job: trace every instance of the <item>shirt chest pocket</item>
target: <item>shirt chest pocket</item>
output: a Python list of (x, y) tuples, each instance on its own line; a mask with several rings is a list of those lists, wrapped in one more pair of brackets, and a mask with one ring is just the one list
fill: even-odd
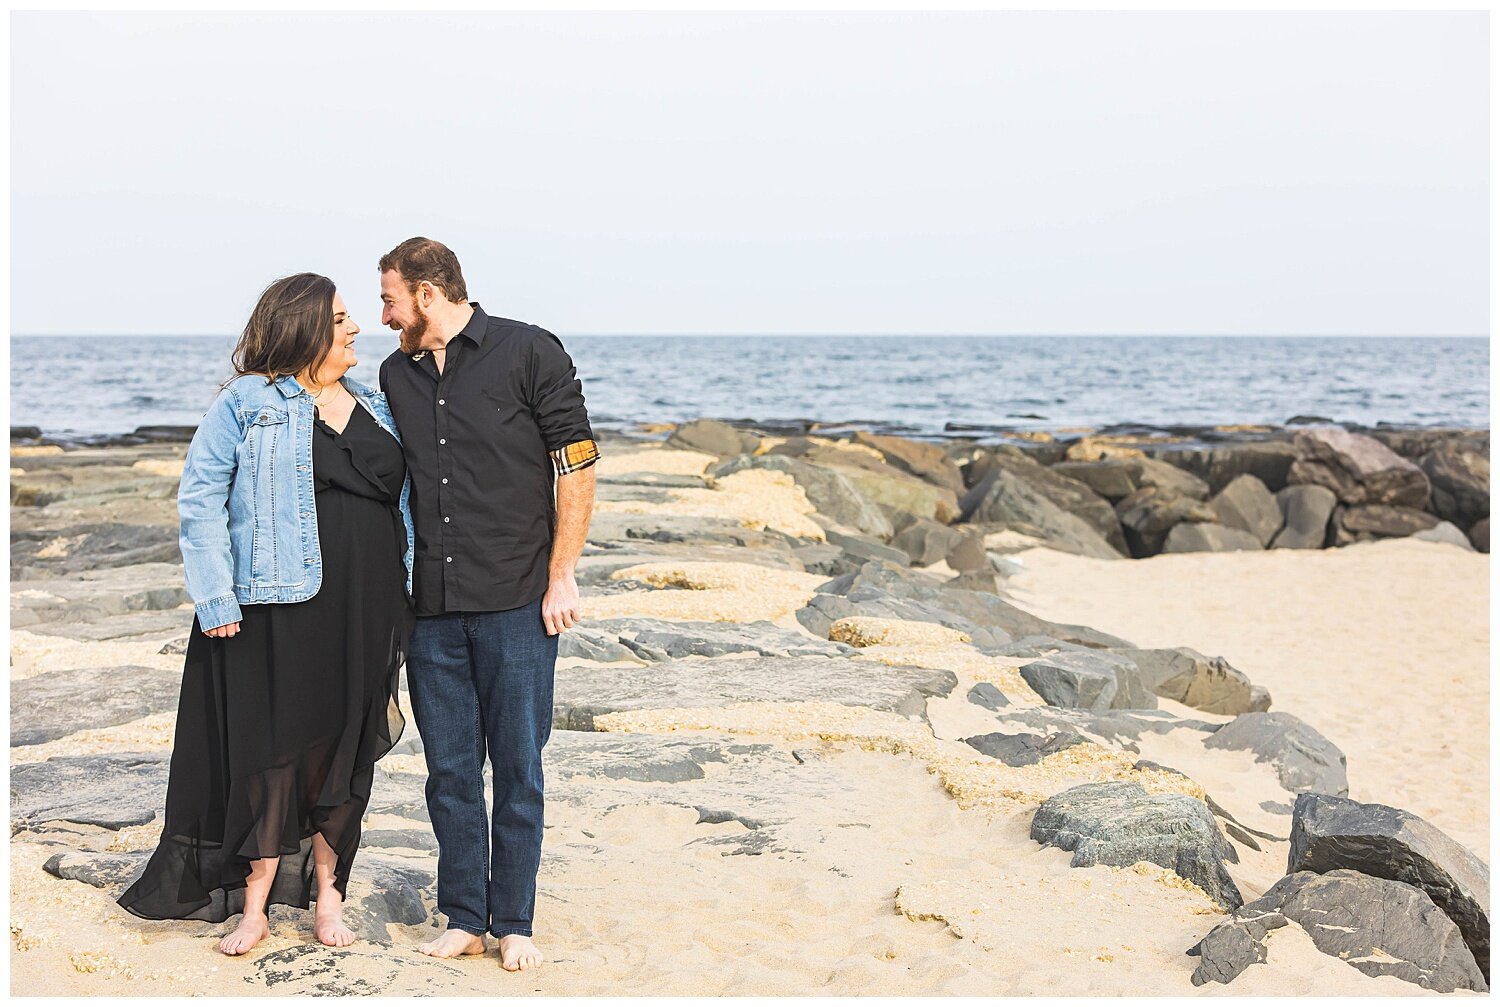
[(242, 462), (250, 466), (253, 471), (259, 470), (262, 465), (268, 465), (276, 453), (278, 445), (284, 442), (288, 436), (289, 418), (286, 409), (269, 406), (263, 406), (257, 409), (246, 410), (242, 415), (245, 426), (245, 434), (242, 446)]

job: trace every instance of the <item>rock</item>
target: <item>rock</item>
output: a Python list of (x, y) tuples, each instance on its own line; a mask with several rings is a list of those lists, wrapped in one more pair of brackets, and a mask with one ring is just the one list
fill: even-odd
[[(852, 647), (822, 639), (814, 639), (766, 621), (739, 624), (735, 623), (676, 621), (637, 618), (629, 619), (592, 620), (588, 624), (593, 631), (618, 641), (621, 647), (631, 643), (660, 655), (648, 659), (661, 660), (689, 657), (716, 657), (731, 654), (754, 654), (767, 657), (847, 656), (855, 651)], [(575, 631), (570, 629), (564, 638)]]
[(882, 540), (888, 540), (895, 532), (885, 514), (848, 479), (837, 471), (782, 455), (771, 454), (759, 456), (745, 454), (729, 459), (709, 468), (709, 475), (720, 477), (748, 468), (768, 469), (788, 473), (819, 513), (849, 528)]
[(11, 819), (13, 832), (55, 821), (64, 821), (116, 830), (153, 821), (164, 804), (169, 762), (167, 755), (140, 755), (55, 757), (42, 762), (11, 765)]
[[(20, 579), (12, 580), (11, 615), (12, 629), (41, 623), (71, 623), (133, 613), (171, 610), (192, 600), (182, 587), (182, 568), (179, 564), (150, 563), (86, 571), (66, 578)], [(190, 616), (183, 622), (184, 628), (192, 621)]]
[(1051, 467), (1052, 471), (1084, 483), (1100, 496), (1113, 503), (1144, 487), (1158, 487), (1183, 496), (1204, 499), (1210, 494), (1208, 484), (1198, 477), (1167, 462), (1148, 457), (1135, 458), (1110, 458), (1092, 462), (1064, 461)]
[(1057, 509), (1081, 519), (1112, 547), (1117, 553), (1124, 554), (1126, 546), (1112, 503), (1092, 490), (1088, 484), (1069, 477), (1055, 468), (1047, 468), (1015, 448), (1000, 448), (989, 457), (986, 475), (959, 501), (966, 520), (980, 522), (1006, 519), (988, 517), (982, 505), (986, 499), (991, 500), (990, 509), (994, 509), (993, 494), (988, 484), (996, 473), (1003, 471), (1027, 484), (1033, 494), (1051, 502)]
[(859, 564), (848, 557), (841, 548), (826, 542), (820, 543), (815, 542), (807, 545), (795, 547), (792, 552), (804, 571), (832, 577), (856, 570)]
[(1207, 483), (1211, 493), (1217, 493), (1238, 476), (1244, 474), (1254, 475), (1272, 492), (1278, 491), (1287, 484), (1290, 468), (1298, 456), (1298, 449), (1291, 443), (1284, 441), (1252, 441), (1207, 447), (1187, 447), (1171, 443), (1146, 448), (1150, 457), (1173, 464), (1199, 477)]
[(1405, 537), (1420, 531), (1427, 531), (1436, 527), (1440, 519), (1427, 512), (1409, 507), (1402, 507), (1383, 504), (1348, 505), (1339, 509), (1339, 526), (1352, 536), (1368, 535), (1375, 537)]
[(12, 425), (10, 428), (10, 440), (35, 440), (42, 438), (42, 432), (39, 427), (31, 426), (20, 426)]
[(1121, 552), (1112, 545), (1085, 519), (1064, 509), (1039, 490), (1036, 485), (1006, 469), (999, 469), (965, 497), (968, 520), (1008, 525), (1025, 524), (1038, 528), (1050, 544), (1062, 550), (1082, 555), (1114, 559), (1120, 558)]
[(844, 533), (828, 527), (825, 532), (828, 543), (839, 547), (856, 565), (871, 560), (882, 560), (902, 565), (908, 564), (911, 560), (907, 552), (864, 536)]
[(27, 746), (52, 741), (83, 730), (123, 724), (156, 713), (172, 711), (177, 707), (181, 673), (140, 666), (126, 666), (117, 668), (89, 668), (47, 672), (16, 681), (11, 686), (11, 746)]
[(1437, 515), (1462, 527), (1469, 527), (1477, 521), (1488, 518), (1490, 507), (1489, 459), (1485, 453), (1452, 445), (1443, 445), (1422, 456), (1418, 464), (1428, 478), (1432, 488), (1431, 505)]
[(913, 517), (904, 523), (891, 540), (891, 545), (904, 551), (909, 557), (911, 565), (928, 566), (941, 560), (965, 536), (962, 531), (931, 519)]
[(946, 696), (958, 683), (952, 672), (841, 658), (775, 658), (755, 657), (688, 658), (626, 669), (615, 666), (559, 668), (556, 674), (553, 726), (562, 730), (593, 731), (595, 718), (610, 712), (678, 708), (715, 708), (743, 702), (829, 702), (895, 712), (904, 716), (925, 718), (927, 696)]
[(977, 682), (965, 696), (968, 701), (989, 710), (994, 711), (1010, 705), (1008, 698), (994, 685), (988, 682)]
[(1133, 662), (1139, 669), (1145, 686), (1158, 696), (1214, 714), (1235, 714), (1266, 711), (1271, 703), (1269, 693), (1253, 684), (1244, 673), (1232, 667), (1221, 657), (1210, 658), (1190, 647), (1152, 649), (1128, 648), (1112, 650)]
[(388, 925), (419, 926), (433, 918), (435, 873), (387, 858), (379, 858), (368, 853), (360, 858), (359, 868), (351, 873), (344, 911), (344, 921), (357, 935), (367, 941), (389, 943), (393, 938)]
[(963, 572), (974, 571), (983, 571), (992, 572), (982, 535), (971, 530), (962, 534), (943, 557), (950, 569)]
[(1204, 502), (1160, 487), (1145, 487), (1124, 498), (1115, 506), (1131, 556), (1139, 558), (1155, 555), (1160, 551), (1169, 531), (1181, 522), (1211, 522), (1215, 516)]
[(1111, 458), (1141, 458), (1145, 457), (1141, 449), (1110, 442), (1108, 439), (1085, 436), (1068, 445), (1063, 456), (1065, 460), (1090, 462)]
[(1075, 786), (1050, 797), (1036, 812), (1029, 832), (1033, 841), (1073, 852), (1071, 867), (1084, 867), (1106, 864), (1125, 868), (1143, 860), (1173, 871), (1197, 885), (1227, 912), (1238, 908), (1244, 901), (1223, 863), (1234, 853), (1204, 801), (1178, 794), (1151, 794), (1138, 784), (1129, 782), (1104, 782)]
[(1390, 975), (1432, 990), (1449, 993), (1459, 988), (1487, 992), (1487, 984), (1458, 930), (1423, 891), (1412, 886), (1346, 869), (1324, 874), (1300, 872), (1283, 877), (1259, 899), (1240, 908), (1231, 920), (1217, 926), (1187, 953), (1201, 959), (1191, 978), (1195, 986), (1209, 982), (1230, 983), (1251, 965), (1266, 961), (1265, 937), (1269, 931), (1293, 923), (1299, 924), (1322, 953), (1335, 957), (1371, 976)]
[(1325, 486), (1335, 492), (1341, 502), (1351, 505), (1386, 504), (1419, 508), (1426, 504), (1430, 491), (1430, 484), (1423, 470), (1373, 438), (1334, 427), (1297, 431), (1294, 442), (1301, 455), (1288, 472), (1288, 481), (1293, 484), (1308, 483)]
[(1248, 551), (1258, 551), (1264, 548), (1259, 538), (1253, 533), (1215, 523), (1184, 522), (1172, 527), (1161, 548), (1162, 553)]
[(1444, 447), (1451, 447), (1461, 450), (1474, 451), (1489, 456), (1489, 428), (1422, 427), (1414, 428), (1389, 427), (1378, 424), (1374, 427), (1351, 426), (1358, 432), (1374, 438), (1404, 458), (1418, 462), (1422, 456)]
[(22, 566), (56, 576), (75, 574), (82, 571), (147, 563), (172, 563), (179, 559), (177, 528), (159, 526), (107, 523), (73, 526), (58, 530), (11, 530), (11, 558), (13, 570)]
[(959, 494), (964, 493), (963, 477), (957, 466), (946, 457), (940, 445), (914, 441), (903, 438), (855, 431), (853, 442), (874, 448), (880, 452), (889, 464), (910, 474)]
[(136, 851), (117, 854), (102, 854), (86, 851), (66, 851), (50, 857), (42, 866), (45, 872), (60, 879), (77, 881), (108, 892), (116, 898), (142, 873), (151, 855), (150, 851)]
[(637, 661), (641, 659), (634, 650), (619, 643), (616, 638), (590, 627), (575, 626), (560, 636), (558, 650), (558, 659), (582, 659), (607, 662), (618, 661)]
[(1204, 743), (1207, 748), (1251, 751), (1257, 762), (1272, 762), (1283, 787), (1292, 792), (1315, 791), (1326, 794), (1345, 795), (1348, 791), (1345, 756), (1338, 748), (1299, 718), (1285, 712), (1253, 712), (1240, 715), (1220, 728)]
[(1088, 627), (1051, 623), (1038, 618), (992, 594), (946, 588), (929, 575), (873, 560), (856, 572), (839, 577), (820, 586), (808, 606), (797, 613), (797, 619), (815, 635), (826, 637), (833, 620), (859, 615), (937, 623), (967, 634), (980, 647), (1001, 647), (1022, 636), (1041, 635), (1094, 647), (1130, 646), (1126, 642)]
[(1284, 518), (1276, 497), (1253, 475), (1245, 474), (1235, 478), (1209, 502), (1210, 509), (1215, 513), (1218, 522), (1226, 526), (1253, 534), (1257, 539), (1261, 548), (1267, 547), (1281, 529)]
[(725, 423), (710, 419), (699, 419), (679, 426), (668, 438), (666, 442), (669, 447), (722, 456), (753, 454), (762, 440), (756, 435), (740, 431)]
[(1441, 521), (1435, 527), (1412, 534), (1411, 538), (1454, 545), (1466, 551), (1474, 551), (1474, 547), (1465, 533), (1449, 521)]
[(996, 575), (993, 569), (967, 571), (943, 583), (944, 589), (964, 590), (994, 594), (998, 596), (1000, 591)]
[(1337, 495), (1330, 489), (1321, 485), (1302, 484), (1285, 487), (1275, 495), (1284, 518), (1284, 526), (1272, 540), (1271, 548), (1317, 549), (1323, 547), (1327, 538), (1329, 521), (1337, 501)]
[(1365, 803), (1321, 793), (1302, 793), (1294, 806), (1287, 873), (1309, 871), (1325, 874), (1346, 869), (1370, 876), (1404, 883), (1422, 890), (1456, 925), (1485, 978), (1489, 978), (1490, 942), (1488, 868), (1478, 857), (1418, 816), (1385, 805)]
[(414, 829), (393, 830), (389, 829), (367, 830), (361, 835), (361, 848), (401, 848), (435, 852), (438, 848), (436, 839), (430, 830)]
[(1469, 531), (1468, 535), (1471, 543), (1478, 552), (1485, 553), (1490, 553), (1489, 532), (1489, 519), (1485, 518), (1474, 525)]
[(1097, 711), (1111, 708), (1118, 688), (1112, 668), (1083, 655), (1064, 654), (1031, 662), (1018, 669), (1028, 685), (1051, 706), (1084, 708)]
[(1087, 742), (1081, 735), (1071, 732), (1062, 732), (1045, 737), (1031, 734), (1007, 734), (1000, 731), (963, 739), (964, 742), (982, 753), (1007, 765), (1017, 767), (1035, 764), (1053, 753)]
[(860, 459), (862, 464), (855, 466), (838, 465), (829, 467), (839, 472), (865, 497), (878, 503), (921, 517), (930, 518), (946, 524), (957, 520), (960, 514), (957, 495), (953, 490), (932, 484), (891, 466)]

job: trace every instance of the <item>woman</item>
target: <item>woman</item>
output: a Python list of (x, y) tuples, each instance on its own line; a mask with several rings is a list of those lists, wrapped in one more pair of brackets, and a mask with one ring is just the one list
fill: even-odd
[(342, 921), (342, 904), (376, 763), (396, 743), (405, 725), (397, 704), (398, 674), (411, 628), (410, 581), (412, 535), (404, 461), (385, 396), (343, 376), (357, 362), (352, 343), (358, 330), (330, 279), (305, 272), (276, 281), (262, 295), (233, 353), (236, 376), (220, 391), (189, 446), (178, 496), (186, 583), (197, 612), (186, 656), (161, 841), (142, 875), (118, 900), (129, 912), (151, 919), (243, 920), (218, 946), (227, 955), (243, 954), (267, 935), (267, 906), (316, 904), (313, 932), (323, 945), (346, 947), (355, 937)]

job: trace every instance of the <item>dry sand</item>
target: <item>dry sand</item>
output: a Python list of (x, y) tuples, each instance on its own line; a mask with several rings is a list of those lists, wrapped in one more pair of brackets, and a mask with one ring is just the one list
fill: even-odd
[(1340, 747), (1347, 756), (1351, 798), (1394, 805), (1422, 816), (1489, 861), (1489, 557), (1442, 543), (1394, 539), (1327, 550), (1168, 554), (1136, 561), (1105, 561), (1038, 548), (1014, 555), (1027, 571), (1007, 583), (1019, 604), (1045, 619), (1086, 624), (1146, 647), (1191, 646), (1210, 656), (1219, 655), (1271, 691), (1274, 709), (1296, 714)]

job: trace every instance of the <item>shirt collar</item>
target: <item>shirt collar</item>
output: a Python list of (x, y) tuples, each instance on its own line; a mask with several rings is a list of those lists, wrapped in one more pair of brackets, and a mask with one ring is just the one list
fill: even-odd
[[(453, 337), (464, 336), (477, 348), (483, 345), (488, 326), (488, 317), (477, 301), (469, 301), (470, 306), (474, 309), (472, 317), (462, 330)], [(428, 350), (420, 350), (409, 355), (413, 361), (419, 361), (428, 354)]]

